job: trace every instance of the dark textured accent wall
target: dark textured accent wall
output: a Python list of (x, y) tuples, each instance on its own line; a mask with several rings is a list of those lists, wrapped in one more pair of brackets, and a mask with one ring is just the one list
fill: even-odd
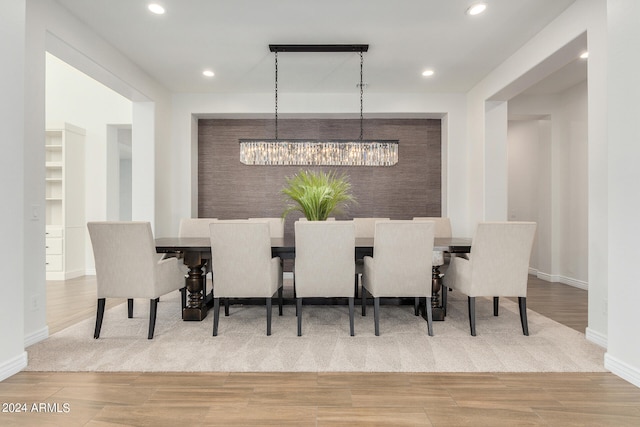
[[(348, 211), (335, 215), (337, 219), (349, 219), (355, 217), (388, 217), (394, 219), (410, 219), (415, 216), (441, 216), (441, 121), (430, 119), (372, 119), (364, 121), (364, 139), (399, 139), (399, 161), (394, 167), (339, 167), (333, 168), (349, 177), (357, 204), (351, 206)], [(280, 192), (285, 183), (285, 177), (294, 175), (302, 166), (247, 166), (239, 162), (239, 138), (274, 138), (274, 120), (234, 119), (200, 119), (198, 127), (198, 217), (216, 217), (222, 219), (258, 217), (280, 217), (286, 204)], [(278, 124), (279, 138), (342, 139), (358, 139), (360, 132), (360, 121), (348, 119), (279, 119)], [(295, 212), (286, 217), (285, 234), (292, 234), (293, 222), (301, 215)], [(305, 169), (332, 169), (326, 167)]]

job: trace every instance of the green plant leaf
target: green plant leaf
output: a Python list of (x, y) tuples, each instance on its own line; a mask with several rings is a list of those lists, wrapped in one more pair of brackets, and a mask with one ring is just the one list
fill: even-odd
[(326, 220), (331, 213), (340, 211), (347, 208), (350, 203), (356, 203), (355, 198), (350, 194), (351, 186), (346, 175), (338, 175), (333, 171), (328, 172), (318, 171), (300, 171), (293, 176), (285, 178), (286, 186), (280, 191), (286, 196), (288, 203), (283, 213), (283, 218), (293, 211), (301, 211), (309, 221), (319, 221)]

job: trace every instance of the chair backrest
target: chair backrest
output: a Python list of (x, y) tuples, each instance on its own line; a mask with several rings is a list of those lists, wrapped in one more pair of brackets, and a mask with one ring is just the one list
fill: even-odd
[(452, 238), (452, 230), (450, 220), (448, 217), (414, 217), (413, 220), (418, 221), (431, 221), (435, 222), (435, 230), (434, 237), (439, 238)]
[(87, 225), (93, 249), (97, 280), (97, 298), (153, 298), (154, 290), (156, 275), (157, 256), (151, 227), (149, 222), (89, 222)]
[(216, 221), (216, 218), (182, 218), (180, 222), (179, 231), (179, 237), (197, 237), (208, 238), (210, 233), (209, 224)]
[(248, 221), (253, 222), (268, 222), (270, 229), (270, 236), (273, 238), (284, 238), (284, 229), (285, 223), (283, 218), (277, 217), (266, 217), (264, 218), (249, 218)]
[(353, 222), (355, 227), (355, 238), (374, 238), (375, 230), (375, 222), (383, 220), (390, 220), (390, 218), (353, 218)]
[(435, 223), (430, 221), (404, 221), (378, 221), (375, 226), (374, 249), (374, 273), (375, 287), (378, 291), (378, 296), (397, 297), (431, 295), (432, 258)]
[(219, 297), (270, 297), (272, 293), (267, 296), (267, 291), (270, 287), (271, 261), (271, 241), (269, 225), (265, 222), (250, 222), (246, 220), (218, 220), (210, 224), (210, 235), (212, 255), (214, 294)]
[(295, 244), (296, 248), (295, 269), (296, 293), (298, 297), (352, 297), (354, 293), (355, 255), (355, 241), (354, 224), (350, 221), (298, 221), (294, 223), (295, 231)]
[(471, 267), (471, 287), (469, 296), (526, 296), (529, 262), (536, 229), (536, 222), (481, 222), (477, 226), (472, 242), (470, 257)]

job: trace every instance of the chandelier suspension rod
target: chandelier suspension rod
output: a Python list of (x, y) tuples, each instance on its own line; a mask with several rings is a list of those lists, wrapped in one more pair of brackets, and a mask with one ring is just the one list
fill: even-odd
[(278, 51), (275, 51), (275, 139), (277, 142), (278, 138)]
[(361, 142), (363, 139), (363, 53), (364, 52), (360, 51), (360, 85), (360, 134), (359, 138)]

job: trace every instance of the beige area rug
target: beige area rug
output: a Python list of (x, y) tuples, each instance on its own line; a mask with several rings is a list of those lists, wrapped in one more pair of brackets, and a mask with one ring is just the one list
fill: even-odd
[(28, 371), (139, 371), (308, 372), (340, 371), (371, 372), (603, 372), (604, 349), (586, 341), (584, 335), (532, 311), (528, 311), (530, 337), (522, 336), (517, 304), (505, 299), (500, 300), (500, 317), (493, 317), (491, 299), (480, 299), (476, 302), (477, 320), (477, 337), (471, 337), (469, 333), (466, 297), (455, 292), (450, 292), (448, 316), (444, 322), (434, 322), (434, 337), (427, 336), (425, 320), (413, 315), (413, 306), (381, 305), (381, 336), (374, 336), (373, 309), (369, 305), (366, 317), (362, 317), (356, 305), (355, 336), (349, 337), (348, 306), (303, 306), (303, 337), (297, 337), (295, 306), (285, 306), (284, 316), (278, 317), (275, 304), (271, 336), (265, 336), (266, 318), (264, 306), (231, 306), (231, 317), (220, 316), (219, 336), (212, 337), (213, 311), (201, 322), (182, 322), (179, 311), (179, 292), (161, 298), (154, 340), (147, 340), (148, 317), (148, 302), (137, 299), (133, 319), (126, 318), (126, 303), (106, 311), (100, 339), (93, 340), (94, 318), (70, 327), (28, 348)]

